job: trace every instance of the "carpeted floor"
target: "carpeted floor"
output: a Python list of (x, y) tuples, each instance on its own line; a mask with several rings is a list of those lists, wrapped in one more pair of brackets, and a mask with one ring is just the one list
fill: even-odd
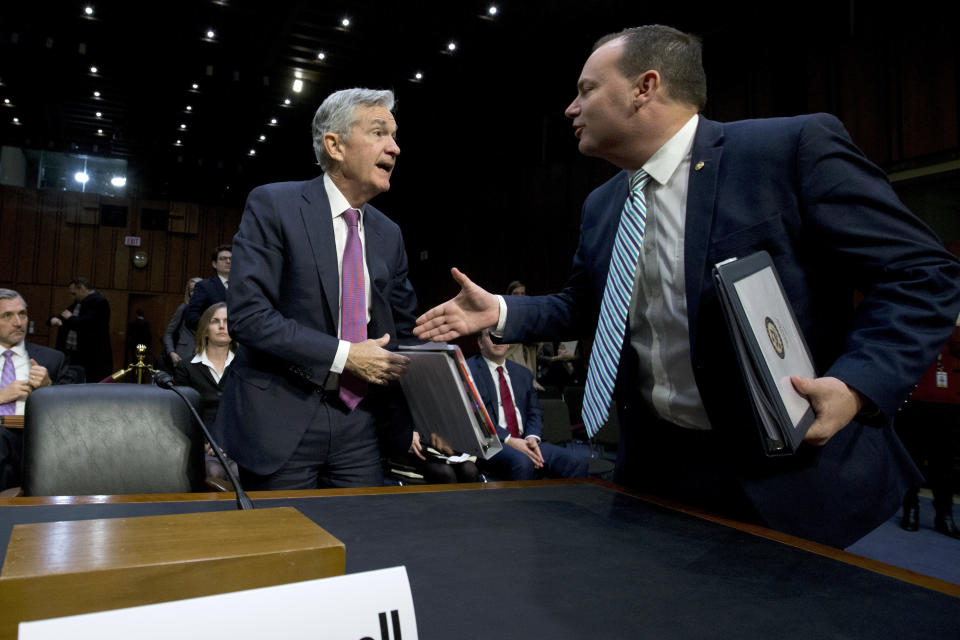
[[(934, 509), (931, 498), (920, 497), (919, 531), (909, 533), (900, 527), (901, 512), (847, 549), (849, 552), (960, 585), (960, 540), (951, 538), (933, 529)], [(956, 521), (960, 522), (960, 507), (954, 504), (953, 514)]]

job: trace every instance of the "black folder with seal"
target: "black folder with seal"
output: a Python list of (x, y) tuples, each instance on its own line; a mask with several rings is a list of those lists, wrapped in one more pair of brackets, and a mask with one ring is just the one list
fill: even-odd
[(765, 454), (769, 456), (790, 455), (796, 451), (816, 416), (808, 401), (795, 390), (790, 380), (791, 375), (816, 378), (810, 353), (769, 254), (762, 251), (740, 259), (733, 259), (717, 264), (714, 269), (714, 277), (725, 317), (749, 393)]

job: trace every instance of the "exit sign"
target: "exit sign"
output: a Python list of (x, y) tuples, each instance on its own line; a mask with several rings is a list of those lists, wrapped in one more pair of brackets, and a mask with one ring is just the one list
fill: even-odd
[(137, 247), (141, 246), (141, 238), (138, 236), (125, 236), (124, 240), (124, 244), (127, 246)]

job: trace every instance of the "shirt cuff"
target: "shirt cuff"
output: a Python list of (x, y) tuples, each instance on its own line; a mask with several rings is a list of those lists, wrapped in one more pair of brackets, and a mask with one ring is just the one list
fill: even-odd
[(344, 371), (351, 343), (348, 341), (340, 340), (336, 354), (330, 368), (330, 372), (333, 373), (339, 374)]
[(495, 328), (491, 330), (491, 334), (498, 338), (503, 336), (507, 313), (507, 308), (504, 297), (501, 295), (497, 295), (499, 306), (499, 319)]

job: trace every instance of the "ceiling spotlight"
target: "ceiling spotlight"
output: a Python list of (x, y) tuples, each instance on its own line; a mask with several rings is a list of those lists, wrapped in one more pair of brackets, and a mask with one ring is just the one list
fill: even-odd
[(175, 145), (178, 146), (182, 146), (182, 141), (179, 139), (178, 138), (175, 142)]
[(252, 156), (256, 155), (256, 153), (255, 149), (250, 149), (248, 155)]
[(103, 135), (103, 131), (102, 129), (98, 129), (97, 132), (98, 135)]
[(13, 123), (16, 124), (20, 124), (19, 118), (18, 117), (14, 117), (12, 120)]
[(299, 93), (301, 92), (303, 85), (303, 83), (301, 79), (298, 78), (294, 80), (292, 88), (294, 92)]
[(95, 114), (97, 118), (102, 118), (102, 112), (98, 111)]
[(101, 93), (98, 91), (94, 91), (93, 93), (93, 97), (95, 98), (99, 98), (101, 97)]
[(80, 172), (75, 173), (74, 177), (75, 181), (82, 184), (86, 184), (89, 180), (89, 175), (82, 171), (78, 171)]
[(10, 105), (11, 104), (10, 100), (5, 98), (4, 100), (4, 104), (6, 105)]
[(84, 7), (84, 11), (85, 15), (90, 16), (94, 15), (94, 9), (92, 6), (88, 5)]
[(423, 76), (423, 74), (419, 71), (415, 73), (415, 79), (418, 80), (422, 80)]
[(90, 73), (93, 74), (97, 74), (98, 72), (98, 68), (95, 66), (91, 66), (90, 69)]
[(457, 49), (457, 45), (456, 43), (451, 41), (447, 45), (447, 47), (448, 51), (452, 52), (456, 50)]
[(191, 105), (187, 105), (185, 108), (185, 110), (189, 112), (192, 111), (192, 107)]
[(259, 141), (263, 142), (264, 141), (266, 140), (266, 136), (262, 134), (259, 137)]
[(326, 56), (326, 54), (325, 53), (321, 51), (322, 52), (318, 52), (317, 57), (318, 60), (325, 60)]
[(206, 38), (211, 39), (215, 38), (215, 31), (209, 28), (206, 32)]
[(183, 123), (180, 124), (180, 129), (183, 130), (185, 130), (187, 127), (187, 125)]
[(118, 188), (126, 186), (126, 178), (122, 176), (115, 176), (111, 178), (111, 185)]
[(291, 104), (291, 100), (289, 98), (285, 98), (284, 103), (284, 105), (289, 105)]
[(347, 28), (351, 25), (351, 21), (348, 17), (344, 17), (341, 21), (341, 25), (343, 28)]
[(270, 123), (272, 125), (277, 125), (277, 119), (275, 118), (271, 118)]
[(195, 90), (196, 90), (200, 87), (199, 86), (197, 83), (193, 83), (192, 85), (192, 89)]
[(489, 16), (494, 16), (498, 14), (498, 7), (495, 5), (490, 5), (488, 8), (487, 12)]

